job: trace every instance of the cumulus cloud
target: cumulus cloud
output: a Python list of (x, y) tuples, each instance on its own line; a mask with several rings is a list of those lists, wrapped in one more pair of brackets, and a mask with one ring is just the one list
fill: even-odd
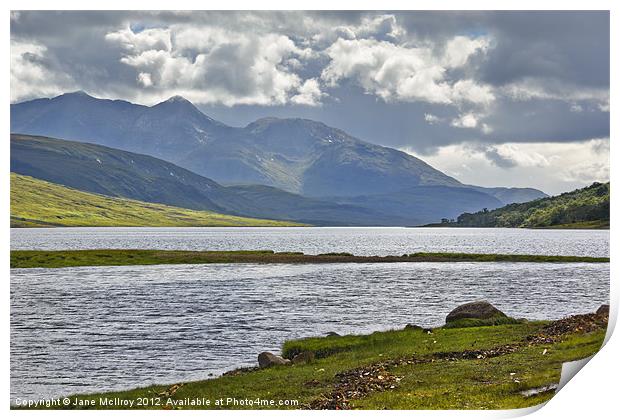
[(452, 87), (452, 97), (456, 102), (465, 101), (480, 105), (489, 106), (495, 99), (492, 86), (479, 84), (470, 79), (456, 81)]
[(351, 40), (339, 39), (325, 50), (331, 61), (322, 71), (321, 78), (330, 85), (334, 86), (343, 79), (353, 79), (368, 93), (374, 94), (386, 101), (419, 101), (442, 104), (450, 104), (469, 103), (488, 106), (494, 99), (490, 86), (481, 85), (470, 79), (453, 81), (448, 79), (446, 74), (448, 70), (464, 65), (468, 57), (478, 49), (473, 49), (458, 56), (445, 59), (437, 56), (432, 46), (416, 46), (396, 45), (389, 42), (372, 39)]
[(433, 114), (427, 113), (424, 114), (424, 119), (427, 123), (432, 125), (437, 123), (443, 121), (443, 119)]
[(478, 117), (470, 112), (466, 114), (460, 115), (456, 118), (452, 120), (451, 125), (455, 127), (466, 128), (474, 128), (478, 126)]
[(142, 86), (147, 88), (152, 86), (153, 84), (151, 77), (151, 74), (146, 72), (140, 72), (137, 77), (138, 83)]
[(506, 157), (498, 151), (497, 147), (490, 146), (485, 149), (484, 152), (486, 159), (496, 166), (502, 168), (511, 168), (517, 166), (517, 162), (510, 157)]
[[(509, 185), (522, 187), (535, 186), (550, 194), (556, 194), (588, 185), (594, 182), (605, 182), (609, 180), (610, 173), (609, 152), (609, 138), (563, 143), (504, 143), (496, 145), (484, 145), (477, 143), (465, 143), (441, 147), (436, 153), (429, 155), (417, 155), (435, 167), (455, 177), (464, 183), (491, 187), (494, 186)], [(405, 153), (415, 154), (412, 150), (404, 148)]]
[(444, 55), (442, 60), (446, 67), (451, 68), (456, 68), (464, 66), (473, 54), (480, 52), (484, 54), (490, 45), (489, 39), (485, 37), (470, 38), (465, 36), (455, 36), (446, 43)]
[(371, 39), (395, 42), (402, 41), (406, 35), (407, 31), (403, 26), (399, 24), (395, 15), (391, 14), (383, 14), (377, 15), (363, 16), (358, 23), (352, 23), (345, 25), (337, 25), (333, 26), (320, 21), (314, 21), (309, 25), (315, 33), (307, 42), (320, 50), (324, 49), (339, 39), (351, 40), (356, 39)]
[(18, 101), (24, 98), (29, 98), (33, 96), (45, 97), (58, 95), (68, 90), (75, 90), (75, 85), (72, 79), (67, 75), (58, 74), (47, 72), (50, 65), (47, 55), (47, 47), (43, 45), (31, 42), (24, 42), (11, 40), (10, 49), (10, 56), (11, 64), (10, 69), (11, 101)]
[(321, 97), (325, 95), (320, 88), (319, 82), (315, 79), (307, 79), (298, 89), (299, 93), (291, 98), (291, 102), (301, 105), (316, 106), (320, 104)]
[(105, 35), (105, 39), (109, 42), (116, 43), (126, 50), (133, 53), (138, 53), (150, 50), (161, 50), (170, 51), (171, 47), (170, 30), (165, 28), (151, 28), (135, 33), (129, 28), (125, 28), (118, 31), (112, 32)]
[(356, 38), (362, 38), (389, 39), (396, 40), (405, 35), (406, 31), (405, 28), (398, 24), (397, 19), (393, 14), (386, 14), (384, 15), (372, 16), (362, 18), (360, 25), (356, 27), (347, 27), (354, 34)]
[(277, 34), (254, 35), (245, 33), (234, 33), (220, 28), (173, 26), (168, 28), (154, 28), (135, 33), (129, 28), (106, 34), (106, 40), (121, 47), (126, 53), (119, 59), (122, 63), (135, 69), (137, 73), (137, 81), (142, 87), (151, 89), (154, 95), (163, 98), (176, 94), (182, 94), (190, 100), (200, 104), (220, 103), (227, 106), (242, 104), (279, 105), (289, 102), (316, 105), (321, 96), (320, 88), (316, 80), (303, 81), (300, 77), (287, 66), (292, 60), (305, 59), (312, 56), (312, 51), (298, 47), (288, 36)]
[(481, 125), (481, 129), (482, 133), (487, 134), (487, 135), (492, 133), (494, 131), (493, 127), (486, 123), (482, 123)]
[(610, 177), (610, 172), (609, 165), (604, 162), (587, 162), (585, 163), (579, 163), (563, 170), (562, 175), (565, 180), (585, 184), (590, 184), (593, 182), (609, 181)]
[(582, 102), (594, 104), (600, 110), (604, 110), (609, 111), (609, 103), (610, 93), (608, 88), (579, 87), (573, 84), (567, 83), (560, 83), (556, 80), (526, 77), (519, 81), (503, 85), (500, 89), (502, 93), (509, 98), (516, 101), (545, 100), (549, 100), (562, 101), (570, 104), (570, 111), (577, 112), (583, 111), (584, 107), (578, 102)]

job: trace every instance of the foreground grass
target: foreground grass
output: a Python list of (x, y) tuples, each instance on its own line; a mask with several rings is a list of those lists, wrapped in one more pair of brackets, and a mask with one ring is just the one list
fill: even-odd
[(55, 251), (17, 250), (11, 251), (10, 268), (32, 268), (36, 267), (49, 268), (84, 266), (154, 265), (155, 264), (199, 264), (222, 263), (365, 263), (400, 262), (553, 262), (561, 263), (574, 262), (585, 262), (592, 263), (609, 262), (609, 258), (569, 256), (518, 255), (496, 254), (432, 253), (420, 253), (381, 257), (375, 256), (356, 256), (346, 253), (334, 253), (314, 255), (306, 255), (302, 253), (276, 253), (271, 251), (189, 251), (146, 250), (63, 250)]
[(295, 223), (233, 216), (207, 211), (199, 211), (176, 207), (121, 198), (117, 198), (85, 192), (22, 175), (11, 173), (11, 227), (46, 227), (55, 226), (106, 227), (138, 226), (143, 227), (224, 226), (302, 226)]
[[(447, 360), (433, 356), (445, 352), (458, 352), (476, 349), (488, 349), (513, 343), (523, 343), (527, 337), (540, 331), (547, 322), (524, 322), (519, 324), (467, 328), (435, 329), (431, 335), (421, 330), (411, 329), (378, 332), (368, 335), (301, 339), (287, 342), (283, 347), (283, 354), (304, 350), (316, 351), (317, 359), (305, 365), (281, 366), (184, 384), (180, 386), (159, 385), (119, 392), (72, 396), (70, 405), (59, 408), (128, 408), (119, 401), (141, 401), (147, 405), (132, 408), (170, 409), (197, 408), (205, 409), (270, 408), (299, 408), (327, 395), (337, 382), (338, 374), (349, 370), (404, 357), (426, 358), (428, 362), (394, 367), (386, 374), (398, 376), (399, 382), (392, 388), (376, 391), (350, 401), (350, 408), (379, 409), (507, 409), (537, 405), (552, 397), (552, 391), (525, 398), (520, 392), (531, 388), (558, 383), (563, 362), (580, 359), (592, 355), (600, 348), (605, 333), (603, 329), (591, 333), (566, 336), (562, 341), (551, 344), (522, 345), (517, 351), (493, 358)], [(231, 400), (274, 400), (276, 406), (234, 405)], [(295, 400), (297, 405), (278, 405), (283, 400)], [(199, 405), (190, 405), (193, 399)]]

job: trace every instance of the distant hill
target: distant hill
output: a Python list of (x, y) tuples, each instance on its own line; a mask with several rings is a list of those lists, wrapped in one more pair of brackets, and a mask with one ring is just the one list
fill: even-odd
[(151, 107), (133, 104), (125, 101), (96, 99), (83, 92), (75, 92), (48, 99), (39, 99), (11, 105), (11, 132), (85, 141), (160, 158), (226, 185), (245, 184), (260, 184), (275, 187), (292, 193), (318, 198), (330, 196), (349, 197), (396, 193), (416, 187), (436, 186), (447, 187), (474, 188), (507, 204), (546, 196), (543, 192), (531, 189), (487, 188), (468, 186), (432, 167), (418, 158), (397, 150), (362, 141), (340, 130), (312, 120), (264, 118), (243, 127), (230, 127), (205, 115), (186, 99), (177, 96)]
[(459, 216), (455, 223), (445, 223), (445, 225), (468, 227), (525, 227), (529, 228), (546, 227), (581, 228), (608, 228), (610, 221), (610, 182), (606, 183), (595, 183), (588, 187), (579, 189), (556, 196), (539, 199), (525, 203), (508, 205), (491, 211), (485, 210), (474, 213), (464, 213)]
[(481, 208), (496, 208), (504, 205), (501, 201), (490, 195), (475, 189), (445, 186), (416, 186), (398, 192), (351, 197), (332, 197), (336, 203), (362, 207), (368, 207), (387, 214), (415, 214), (418, 220), (436, 220), (438, 215), (447, 218), (452, 218), (464, 211), (477, 211)]
[(420, 219), (414, 215), (386, 215), (371, 209), (308, 198), (271, 187), (253, 185), (225, 187), (208, 178), (204, 177), (160, 159), (93, 144), (22, 135), (11, 135), (11, 171), (88, 192), (198, 210), (205, 210), (241, 216), (293, 221), (316, 225), (391, 225), (419, 223)]
[(230, 216), (207, 211), (198, 211), (163, 205), (88, 193), (26, 176), (11, 173), (11, 227), (77, 226), (291, 226), (295, 223)]

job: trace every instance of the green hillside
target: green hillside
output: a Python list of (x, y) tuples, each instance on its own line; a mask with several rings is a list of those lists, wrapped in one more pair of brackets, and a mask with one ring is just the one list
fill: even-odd
[(610, 212), (610, 182), (606, 183), (594, 183), (590, 186), (552, 197), (544, 198), (520, 204), (511, 204), (491, 211), (485, 210), (474, 213), (464, 213), (460, 215), (455, 223), (445, 223), (446, 225), (468, 227), (520, 227), (533, 228), (544, 227), (567, 228), (609, 228)]
[(115, 198), (97, 194), (88, 193), (26, 176), (11, 173), (11, 227), (74, 226), (231, 226), (291, 226), (295, 223), (231, 216), (208, 211), (199, 211), (121, 198)]

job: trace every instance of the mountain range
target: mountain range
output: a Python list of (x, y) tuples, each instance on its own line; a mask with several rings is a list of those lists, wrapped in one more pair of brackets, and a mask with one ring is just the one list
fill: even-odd
[[(104, 183), (112, 195), (197, 209), (206, 209), (239, 215), (326, 224), (385, 225), (426, 223), (457, 216), (462, 213), (545, 197), (542, 191), (526, 188), (488, 188), (466, 185), (404, 152), (362, 141), (342, 131), (312, 120), (264, 118), (243, 127), (232, 127), (210, 118), (184, 98), (176, 97), (150, 107), (117, 100), (98, 99), (80, 91), (48, 99), (39, 99), (11, 105), (11, 132), (72, 140), (90, 145), (84, 146), (48, 139), (44, 143), (40, 137), (36, 150), (13, 146), (16, 136), (12, 137), (12, 164), (17, 172), (91, 192), (106, 193), (100, 189)], [(84, 176), (85, 168), (73, 165), (70, 172), (63, 163), (68, 149), (87, 155), (101, 153), (120, 156), (116, 162), (122, 168), (99, 164), (99, 170), (89, 166), (92, 176)], [(148, 171), (154, 171), (151, 165), (156, 165), (160, 174), (181, 173), (191, 186), (173, 186), (170, 175), (158, 178), (158, 183), (135, 185), (135, 179), (148, 178)], [(130, 163), (132, 161), (148, 162), (145, 167)], [(108, 182), (97, 181), (104, 176)]]
[[(298, 221), (318, 225), (356, 225), (372, 224), (385, 225), (390, 223), (390, 217), (367, 209), (333, 203), (305, 197), (290, 193), (271, 187), (256, 185), (225, 187), (212, 180), (160, 159), (93, 144), (22, 135), (11, 135), (11, 172), (28, 176), (83, 191), (114, 197), (119, 197), (198, 210), (206, 210), (233, 215), (260, 217), (270, 219)], [(399, 218), (399, 223), (405, 223), (404, 218)], [(418, 219), (408, 218), (415, 223)]]

